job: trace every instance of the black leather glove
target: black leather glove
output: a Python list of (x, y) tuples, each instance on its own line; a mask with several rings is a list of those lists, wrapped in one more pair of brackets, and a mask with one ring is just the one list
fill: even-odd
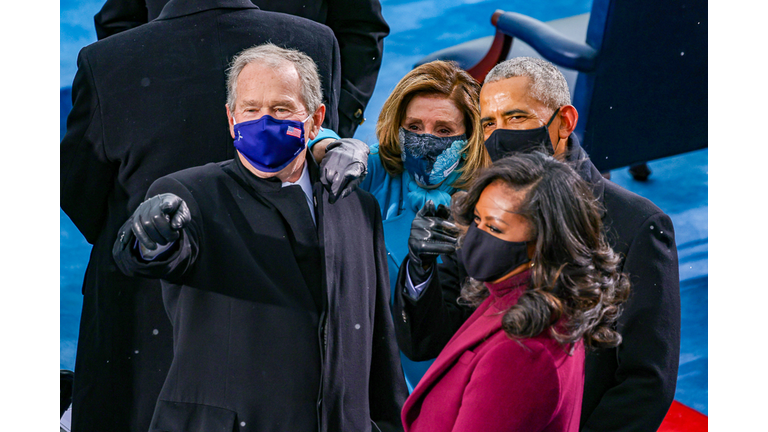
[(429, 199), (416, 215), (412, 223), (408, 242), (409, 254), (409, 274), (414, 282), (423, 282), (431, 271), (439, 255), (450, 253), (456, 250), (459, 230), (450, 220), (450, 209), (442, 204), (435, 208), (434, 202)]
[(140, 204), (129, 220), (125, 223), (118, 234), (117, 242), (124, 243), (131, 238), (129, 230), (135, 235), (139, 242), (143, 256), (150, 259), (161, 252), (154, 253), (159, 245), (163, 246), (178, 239), (180, 235), (179, 231), (191, 221), (191, 214), (187, 205), (180, 197), (170, 193), (165, 193), (150, 198)]
[(320, 181), (329, 193), (329, 201), (332, 205), (339, 199), (348, 196), (363, 180), (367, 172), (367, 160), (369, 152), (369, 146), (360, 140), (349, 138), (342, 138), (329, 144), (326, 148), (326, 154), (322, 160), (320, 166), (321, 172)]

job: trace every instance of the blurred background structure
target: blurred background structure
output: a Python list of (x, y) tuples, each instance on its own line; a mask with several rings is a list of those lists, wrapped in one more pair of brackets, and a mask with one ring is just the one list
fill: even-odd
[[(682, 338), (676, 400), (707, 415), (708, 409), (708, 158), (705, 116), (703, 130), (696, 131), (695, 151), (650, 161), (648, 165), (653, 173), (647, 181), (639, 182), (633, 179), (626, 167), (610, 166), (611, 180), (625, 188), (650, 199), (672, 218), (675, 227), (680, 266), (682, 315)], [(367, 120), (356, 130), (355, 137), (369, 143), (376, 143), (375, 126), (381, 106), (398, 81), (417, 63), (433, 53), (482, 38), (485, 46), (490, 46), (495, 30), (490, 18), (497, 9), (521, 14), (546, 22), (587, 22), (593, 5), (592, 0), (549, 0), (538, 2), (517, 0), (381, 0), (383, 14), (392, 31), (384, 41), (384, 54), (376, 88), (364, 114)], [(73, 370), (82, 300), (81, 287), (90, 247), (65, 214), (60, 212), (60, 367)], [(60, 129), (62, 138), (66, 127), (66, 117), (71, 107), (70, 87), (76, 71), (77, 52), (83, 47), (96, 41), (93, 18), (103, 4), (103, 0), (62, 0), (60, 4), (60, 74), (61, 100)], [(640, 134), (650, 125), (642, 118), (626, 118), (616, 117), (617, 127), (630, 127)], [(531, 52), (530, 48), (516, 40), (513, 45), (513, 52)], [(690, 96), (704, 105), (702, 111), (706, 116), (706, 94)], [(679, 101), (687, 96), (676, 94), (668, 97)], [(570, 81), (576, 74), (566, 72), (566, 77)], [(706, 67), (701, 73), (706, 83)]]

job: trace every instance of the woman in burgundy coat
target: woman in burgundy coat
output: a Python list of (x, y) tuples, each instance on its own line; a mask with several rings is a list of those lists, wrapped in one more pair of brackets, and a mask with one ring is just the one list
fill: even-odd
[[(587, 185), (571, 167), (541, 153), (517, 155), (500, 160), (479, 176), (467, 193), (454, 199), (453, 214), (460, 227), (467, 227), (458, 252), (471, 277), (462, 289), (462, 300), (478, 307), (443, 350), (405, 403), (402, 418), (406, 432), (578, 431), (584, 380), (585, 349), (618, 345), (622, 337), (612, 328), (629, 293), (628, 277), (618, 271), (619, 258), (607, 244), (603, 235), (599, 208)], [(436, 240), (447, 241), (457, 233), (448, 221), (442, 221), (447, 236)]]

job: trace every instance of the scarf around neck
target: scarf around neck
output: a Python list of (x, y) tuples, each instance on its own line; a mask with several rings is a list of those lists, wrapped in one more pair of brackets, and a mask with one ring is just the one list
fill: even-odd
[(454, 170), (436, 189), (425, 189), (417, 184), (406, 170), (402, 174), (403, 181), (407, 186), (407, 194), (403, 203), (415, 213), (423, 207), (427, 200), (432, 200), (436, 206), (442, 204), (446, 206), (450, 206), (451, 200), (451, 196), (457, 189), (452, 186), (460, 176), (462, 174)]

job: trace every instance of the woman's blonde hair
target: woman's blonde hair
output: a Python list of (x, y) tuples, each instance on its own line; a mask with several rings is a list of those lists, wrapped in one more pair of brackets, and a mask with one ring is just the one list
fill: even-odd
[(376, 127), (376, 133), (379, 144), (380, 159), (386, 171), (393, 176), (400, 174), (404, 171), (399, 140), (399, 131), (408, 105), (415, 95), (442, 95), (450, 99), (464, 115), (464, 123), (466, 127), (467, 144), (463, 153), (466, 161), (456, 170), (462, 174), (452, 186), (458, 189), (465, 189), (479, 170), (491, 165), (491, 161), (484, 144), (484, 140), (480, 123), (479, 98), (480, 84), (455, 63), (437, 60), (417, 67), (404, 76), (396, 86), (382, 107)]

